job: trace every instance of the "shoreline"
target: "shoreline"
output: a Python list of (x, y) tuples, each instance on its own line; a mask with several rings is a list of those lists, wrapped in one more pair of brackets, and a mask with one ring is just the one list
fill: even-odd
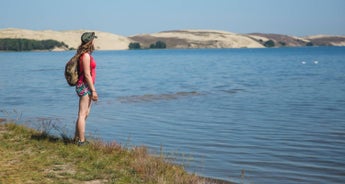
[[(22, 168), (21, 163), (30, 162), (26, 167), (35, 168), (34, 164), (30, 167), (30, 163), (35, 164), (29, 161), (37, 157), (37, 162), (41, 162), (39, 152), (49, 152), (54, 151), (49, 148), (55, 149), (59, 146), (59, 149), (72, 149), (81, 149), (65, 137), (60, 138), (55, 136), (51, 136), (44, 131), (39, 131), (23, 125), (18, 125), (11, 121), (8, 121), (4, 118), (0, 118), (0, 139), (1, 145), (5, 145), (5, 147), (17, 147), (17, 142), (20, 147), (20, 157), (29, 154), (31, 158), (24, 159), (19, 162), (15, 162), (9, 169), (16, 167)], [(186, 172), (182, 167), (166, 161), (164, 157), (157, 158), (151, 155), (147, 155), (147, 151), (145, 147), (136, 147), (128, 149), (114, 143), (110, 143), (112, 147), (110, 148), (108, 143), (100, 141), (95, 141), (91, 140), (91, 145), (82, 149), (86, 152), (97, 152), (92, 154), (98, 154), (103, 155), (106, 159), (107, 153), (102, 153), (104, 150), (115, 151), (111, 149), (116, 149), (116, 154), (122, 154), (122, 152), (129, 152), (129, 155), (123, 155), (130, 160), (135, 160), (148, 159), (145, 161), (139, 161), (149, 165), (154, 164), (158, 161), (159, 165), (164, 168), (161, 172), (166, 172), (168, 178), (170, 174), (168, 173), (174, 174), (182, 172), (182, 173)], [(190, 181), (193, 183), (216, 184), (236, 184), (233, 182), (200, 176), (190, 173), (181, 175), (186, 181)], [(12, 162), (13, 159), (18, 159), (15, 155), (18, 155), (17, 151), (6, 150), (6, 155), (2, 158), (0, 158), (0, 163), (7, 165), (6, 163)], [(45, 175), (57, 175), (54, 171), (54, 169), (50, 171), (49, 166), (45, 162), (43, 168), (37, 168), (37, 170), (49, 170)], [(8, 181), (12, 181), (16, 182), (18, 180), (12, 180), (16, 174), (11, 175), (6, 175), (5, 171), (6, 177), (0, 175), (0, 178), (5, 178), (0, 180), (4, 182)], [(99, 183), (104, 183), (109, 182), (108, 176), (103, 176), (103, 179), (94, 179)], [(16, 140), (16, 144), (10, 141), (5, 141), (9, 138), (16, 139), (12, 137), (20, 137), (21, 141)], [(37, 155), (30, 152), (37, 149), (36, 146), (42, 147)], [(70, 163), (66, 161), (60, 161), (60, 164), (65, 165)], [(116, 169), (126, 169), (127, 165), (120, 166)], [(137, 166), (138, 163), (134, 163), (134, 171), (136, 167), (146, 167), (144, 166)], [(63, 167), (71, 167), (66, 170), (72, 170), (73, 165)], [(134, 153), (134, 158), (129, 158), (133, 156), (133, 151), (135, 152), (139, 149), (138, 153)], [(31, 172), (37, 173), (36, 169), (31, 169)], [(174, 183), (177, 181), (165, 181), (168, 183)], [(76, 159), (72, 158), (66, 157), (62, 159)], [(64, 180), (73, 180), (68, 177)], [(14, 170), (19, 173), (24, 171)], [(80, 171), (77, 170), (72, 173), (77, 173)], [(99, 178), (101, 176), (95, 176), (95, 178)], [(143, 178), (149, 177), (144, 175)], [(95, 166), (87, 166), (91, 168)], [(9, 155), (14, 155), (13, 158)], [(159, 167), (158, 170), (163, 169)], [(147, 162), (153, 162), (151, 163), (145, 163)], [(149, 172), (155, 172), (154, 170)]]
[[(294, 48), (298, 49), (311, 48), (340, 48), (345, 47), (345, 46), (311, 46), (313, 47), (308, 46), (304, 46), (302, 47), (284, 47), (258, 48), (176, 48), (156, 49), (136, 49), (116, 50), (95, 50), (95, 52), (120, 51), (150, 51), (154, 50), (155, 51), (182, 50), (225, 50), (230, 49), (228, 50), (247, 49), (259, 49), (257, 50), (266, 49), (285, 49)], [(76, 52), (76, 50), (41, 50), (21, 51), (10, 51), (0, 50), (0, 53), (31, 53), (29, 52), (35, 53), (35, 52), (39, 53), (54, 52), (52, 53), (59, 52)]]
[(142, 48), (148, 47), (152, 44), (161, 41), (165, 43), (167, 48), (257, 48), (274, 47), (272, 48), (289, 47), (316, 46), (345, 46), (345, 36), (333, 35), (321, 35), (300, 37), (280, 34), (256, 33), (242, 34), (219, 30), (193, 30), (185, 29), (169, 31), (164, 31), (148, 34), (140, 34), (129, 36), (124, 36), (112, 33), (93, 30), (69, 30), (65, 31), (45, 30), (34, 30), (10, 28), (6, 28), (4, 29), (0, 29), (0, 39), (10, 38), (40, 40), (54, 40), (65, 43), (68, 47), (67, 49), (77, 48), (80, 44), (80, 35), (85, 31), (95, 32), (98, 37), (95, 42), (96, 50), (129, 50), (129, 43), (139, 43)]

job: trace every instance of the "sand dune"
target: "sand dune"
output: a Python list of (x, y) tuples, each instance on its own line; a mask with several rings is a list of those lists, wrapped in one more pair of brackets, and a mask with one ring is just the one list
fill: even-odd
[(328, 46), (345, 46), (345, 36), (340, 36), (322, 35), (313, 35), (315, 36), (310, 36), (306, 37), (304, 37), (317, 45)]
[[(98, 38), (95, 45), (97, 50), (123, 50), (128, 49), (128, 45), (132, 42), (139, 42), (143, 48), (147, 48), (153, 43), (159, 40), (165, 42), (168, 48), (260, 48), (264, 47), (264, 43), (270, 40), (274, 42), (276, 47), (296, 47), (309, 45), (318, 46), (345, 46), (345, 36), (315, 35), (317, 36), (300, 37), (277, 34), (265, 34), (261, 33), (245, 34), (239, 34), (230, 32), (215, 30), (174, 30), (172, 31), (163, 31), (158, 33), (148, 34), (143, 34), (127, 37), (105, 32), (95, 31)], [(51, 39), (63, 42), (69, 46), (69, 48), (77, 48), (81, 42), (80, 37), (82, 33), (91, 30), (82, 30), (60, 31), (48, 30), (38, 31), (22, 29), (9, 28), (7, 29), (0, 29), (0, 38), (22, 38), (38, 40), (42, 40)], [(56, 50), (66, 50), (66, 48), (57, 48)]]
[(279, 34), (272, 34), (256, 33), (252, 33), (247, 35), (259, 42), (263, 43), (269, 40), (275, 41), (274, 42), (276, 47), (298, 47), (310, 45), (317, 46), (345, 46), (345, 36), (340, 36), (322, 35), (318, 35), (303, 37), (292, 36)]
[(263, 45), (255, 41), (247, 36), (229, 32), (213, 30), (177, 30), (175, 31), (165, 31), (157, 33), (151, 34), (146, 34), (131, 36), (130, 38), (134, 40), (144, 44), (146, 46), (158, 40), (166, 42), (169, 48), (262, 48)]
[[(0, 30), (0, 38), (21, 38), (38, 40), (42, 40), (51, 39), (64, 42), (66, 44), (71, 48), (76, 48), (80, 45), (81, 41), (80, 42), (80, 37), (84, 32), (93, 30), (83, 30), (63, 31), (59, 31), (47, 30), (39, 31), (20, 29), (16, 29), (10, 28), (8, 29), (4, 29)], [(128, 45), (132, 41), (126, 37), (110, 33), (94, 31), (98, 37), (95, 42), (96, 49), (101, 50), (121, 50), (128, 49)]]

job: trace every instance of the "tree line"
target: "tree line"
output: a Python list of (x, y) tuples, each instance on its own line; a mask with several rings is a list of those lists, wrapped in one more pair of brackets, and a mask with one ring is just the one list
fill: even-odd
[[(269, 40), (265, 42), (263, 42), (260, 38), (259, 42), (264, 46), (267, 47), (273, 47), (277, 46), (275, 42), (273, 40)], [(283, 47), (287, 45), (285, 44), (287, 43), (280, 41), (278, 46), (283, 46)], [(313, 46), (315, 45), (311, 42), (307, 42), (305, 46)]]
[(41, 50), (50, 50), (56, 47), (63, 47), (68, 48), (68, 44), (67, 46), (64, 42), (60, 42), (55, 40), (48, 39), (50, 40), (39, 40), (25, 39), (7, 38), (3, 38), (5, 39), (0, 39), (0, 50), (5, 51), (22, 51)]
[[(153, 49), (165, 49), (166, 47), (166, 43), (162, 41), (158, 41), (155, 43), (150, 44), (150, 47), (148, 48)], [(128, 49), (142, 49), (141, 45), (139, 44), (141, 43), (135, 42), (131, 42), (128, 47), (130, 48)]]

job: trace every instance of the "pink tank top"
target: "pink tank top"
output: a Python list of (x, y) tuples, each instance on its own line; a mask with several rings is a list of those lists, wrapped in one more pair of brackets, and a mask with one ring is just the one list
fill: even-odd
[[(80, 84), (84, 82), (87, 82), (85, 81), (84, 80), (84, 75), (83, 62), (83, 58), (85, 54), (84, 52), (83, 56), (82, 54), (79, 61), (79, 75), (78, 84)], [(90, 54), (90, 68), (93, 84), (95, 84), (96, 74), (96, 63), (93, 57)]]

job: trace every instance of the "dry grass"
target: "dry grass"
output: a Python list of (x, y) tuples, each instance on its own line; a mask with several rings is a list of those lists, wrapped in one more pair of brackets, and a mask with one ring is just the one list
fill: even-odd
[(143, 147), (125, 148), (115, 142), (106, 143), (98, 140), (92, 141), (89, 146), (79, 147), (72, 143), (72, 140), (65, 137), (61, 138), (49, 135), (46, 131), (38, 131), (12, 123), (6, 124), (0, 123), (0, 183), (88, 183), (92, 184), (101, 183), (157, 183), (161, 184), (204, 183), (220, 183), (199, 177), (194, 174), (187, 173), (182, 166), (176, 165), (168, 162), (163, 155), (156, 157), (148, 154), (147, 148)]

